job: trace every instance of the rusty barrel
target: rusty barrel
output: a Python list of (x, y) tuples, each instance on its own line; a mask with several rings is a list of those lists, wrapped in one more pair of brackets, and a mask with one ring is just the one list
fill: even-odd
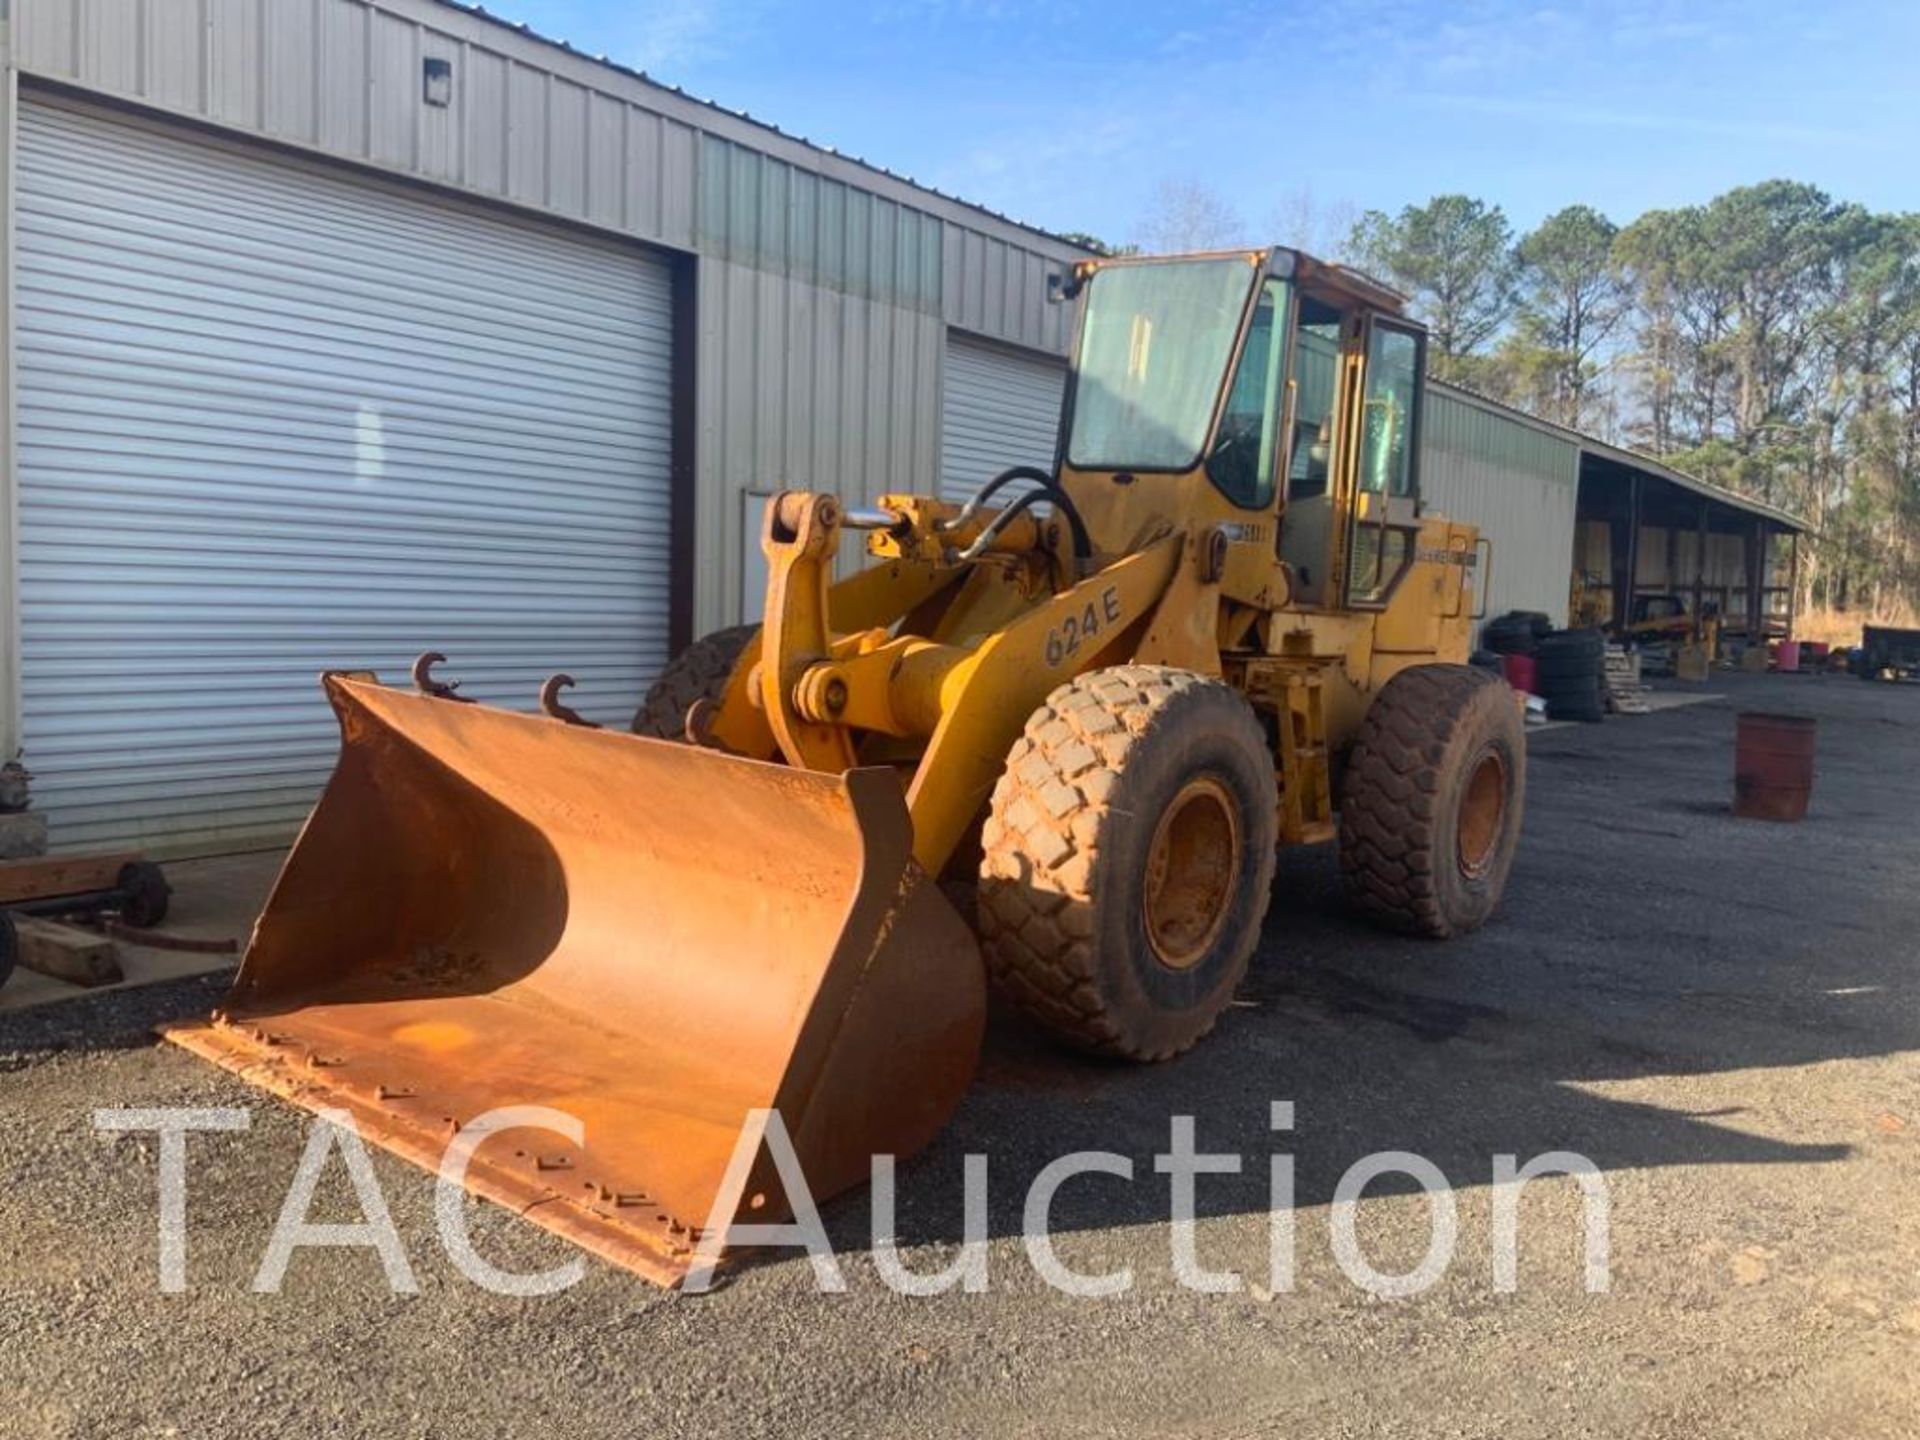
[(1537, 665), (1535, 657), (1528, 655), (1506, 654), (1501, 657), (1503, 675), (1510, 687), (1523, 694), (1537, 693)]
[(1741, 817), (1781, 821), (1799, 821), (1806, 814), (1813, 784), (1817, 722), (1809, 716), (1744, 711), (1737, 716), (1734, 812)]

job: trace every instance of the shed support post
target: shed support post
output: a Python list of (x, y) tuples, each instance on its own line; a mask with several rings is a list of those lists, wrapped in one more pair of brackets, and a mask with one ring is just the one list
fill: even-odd
[(1625, 626), (1626, 596), (1629, 586), (1629, 578), (1626, 568), (1631, 542), (1629, 517), (1611, 513), (1606, 520), (1608, 535), (1607, 577), (1609, 600), (1609, 622), (1617, 627)]
[(1709, 535), (1709, 515), (1708, 502), (1703, 498), (1700, 503), (1696, 545), (1692, 613), (1697, 627), (1703, 616), (1703, 604)]
[(1616, 622), (1623, 629), (1632, 623), (1638, 583), (1639, 544), (1641, 525), (1641, 503), (1642, 477), (1636, 470), (1630, 477), (1624, 594), (1620, 597), (1617, 606)]
[(1794, 530), (1791, 534), (1791, 542), (1788, 584), (1785, 597), (1783, 638), (1792, 638), (1797, 606), (1797, 594), (1800, 564), (1800, 533)]

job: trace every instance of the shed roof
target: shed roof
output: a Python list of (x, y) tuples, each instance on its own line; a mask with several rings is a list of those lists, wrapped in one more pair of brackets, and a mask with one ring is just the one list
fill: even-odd
[(1650, 475), (1715, 502), (1768, 520), (1784, 530), (1807, 533), (1812, 528), (1806, 520), (1784, 509), (1756, 500), (1689, 474), (1646, 454), (1607, 442), (1589, 434), (1537, 417), (1458, 385), (1432, 380), (1430, 386), (1460, 399), (1504, 415), (1513, 422), (1557, 436), (1578, 446), (1583, 455), (1591, 455)]

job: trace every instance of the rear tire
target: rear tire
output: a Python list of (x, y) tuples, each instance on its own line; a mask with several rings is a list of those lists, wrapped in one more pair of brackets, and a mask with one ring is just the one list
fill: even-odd
[(1577, 659), (1598, 662), (1604, 657), (1606, 643), (1604, 636), (1597, 630), (1558, 631), (1539, 642), (1537, 653), (1542, 662), (1563, 662)]
[(1093, 672), (1057, 688), (1031, 716), (994, 791), (984, 832), (978, 915), (990, 975), (1003, 995), (1055, 1036), (1080, 1049), (1133, 1060), (1162, 1060), (1186, 1050), (1212, 1028), (1246, 971), (1269, 900), (1276, 846), (1274, 763), (1267, 735), (1245, 698), (1223, 683), (1175, 668), (1131, 665)]
[(1605, 699), (1601, 689), (1595, 688), (1552, 693), (1547, 698), (1548, 718), (1583, 723), (1599, 723), (1605, 719)]
[(1576, 684), (1599, 679), (1604, 673), (1604, 659), (1599, 657), (1573, 656), (1564, 658), (1556, 656), (1550, 659), (1536, 659), (1536, 677), (1543, 682), (1569, 682)]
[(18, 941), (16, 925), (11, 912), (0, 910), (0, 986), (4, 986), (16, 966), (18, 955)]
[(643, 699), (631, 725), (635, 734), (687, 743), (686, 723), (689, 711), (701, 700), (718, 701), (725, 692), (728, 680), (749, 643), (757, 636), (759, 627), (750, 625), (723, 629), (698, 640), (667, 666)]
[(1525, 732), (1510, 690), (1482, 672), (1458, 665), (1422, 665), (1395, 674), (1371, 705), (1349, 759), (1340, 815), (1339, 852), (1345, 888), (1361, 909), (1395, 927), (1438, 938), (1464, 933), (1485, 923), (1499, 903), (1517, 846), (1525, 793)]

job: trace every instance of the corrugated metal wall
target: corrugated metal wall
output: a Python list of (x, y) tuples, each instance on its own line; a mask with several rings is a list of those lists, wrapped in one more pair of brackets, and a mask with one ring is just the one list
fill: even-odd
[(698, 452), (706, 478), (695, 523), (708, 561), (695, 576), (700, 629), (731, 622), (734, 597), (742, 594), (741, 556), (751, 549), (738, 494), (800, 487), (832, 490), (849, 500), (869, 500), (889, 490), (930, 490), (937, 471), (943, 253), (940, 222), (908, 206), (802, 170), (735, 144), (707, 137), (702, 140), (698, 214), (702, 348)]
[(1483, 608), (1489, 617), (1514, 609), (1544, 611), (1560, 626), (1567, 621), (1578, 483), (1577, 446), (1446, 388), (1430, 385), (1426, 393), (1422, 437), (1422, 493), (1428, 508), (1479, 526), (1494, 546)]
[(1070, 346), (1074, 306), (1046, 303), (1047, 273), (1073, 257), (1067, 251), (1052, 252), (948, 224), (945, 231), (944, 274), (944, 315), (953, 326), (1005, 342), (1064, 355)]
[(741, 587), (740, 555), (746, 539), (739, 495), (810, 487), (832, 491), (849, 501), (868, 501), (889, 490), (929, 491), (934, 481), (938, 449), (938, 375), (945, 326), (938, 317), (722, 261), (704, 261), (700, 273), (701, 375), (698, 446), (704, 478), (695, 512), (700, 555), (694, 578), (696, 630), (730, 624)]
[[(939, 457), (939, 369), (947, 324), (1014, 345), (1064, 353), (1071, 308), (1046, 303), (1046, 277), (1080, 253), (1072, 247), (658, 85), (432, 0), (15, 0), (14, 54), (22, 72), (700, 255), (695, 626), (701, 630), (729, 622), (740, 589), (740, 492), (792, 484), (836, 489), (849, 499), (934, 484)], [(442, 109), (421, 103), (421, 63), (431, 56), (453, 64), (452, 104)]]
[[(591, 64), (440, 6), (351, 0), (15, 0), (15, 62), (25, 71), (165, 110), (673, 245), (692, 243), (695, 126), (626, 102), (596, 81)], [(454, 66), (453, 103), (443, 108), (422, 104), (422, 62), (431, 56)]]

